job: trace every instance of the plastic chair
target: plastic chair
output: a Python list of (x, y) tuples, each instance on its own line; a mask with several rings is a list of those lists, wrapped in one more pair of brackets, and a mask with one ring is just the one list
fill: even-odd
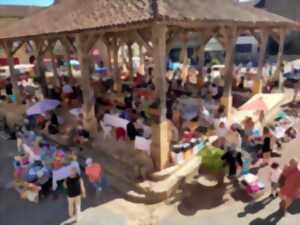
[(111, 137), (112, 127), (105, 125), (103, 121), (100, 121), (100, 125), (103, 132), (103, 138), (106, 139), (109, 137)]
[(115, 133), (117, 141), (118, 140), (123, 139), (124, 141), (126, 137), (126, 133), (125, 129), (124, 129), (120, 127), (118, 128), (116, 128)]

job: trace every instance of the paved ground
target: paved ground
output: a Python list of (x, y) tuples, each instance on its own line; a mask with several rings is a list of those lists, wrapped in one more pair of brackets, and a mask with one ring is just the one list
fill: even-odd
[[(279, 204), (279, 199), (271, 201), (268, 197), (267, 199), (268, 193), (257, 202), (253, 202), (239, 191), (231, 190), (233, 191), (227, 191), (223, 188), (218, 189), (217, 191), (202, 187), (197, 183), (189, 184), (187, 196), (179, 201), (172, 204), (172, 206), (165, 206), (159, 210), (161, 213), (158, 225), (172, 224), (202, 225), (230, 225), (234, 224), (241, 225), (296, 225), (300, 225), (300, 200), (295, 202), (290, 208), (288, 213), (283, 219), (278, 212)], [(282, 152), (282, 157), (272, 159), (282, 163), (286, 162), (292, 157), (296, 157), (300, 158), (300, 138), (298, 134), (298, 139), (284, 145)], [(270, 170), (269, 168), (265, 168), (258, 171), (259, 178), (265, 181), (268, 176)], [(300, 124), (299, 121), (296, 125), (297, 130), (300, 131)]]
[[(184, 197), (174, 201), (153, 206), (148, 206), (130, 203), (124, 200), (109, 188), (98, 197), (94, 195), (91, 187), (87, 184), (89, 196), (83, 203), (83, 214), (79, 225), (172, 225), (220, 225), (230, 225), (234, 224), (241, 225), (300, 225), (300, 201), (297, 202), (290, 208), (289, 213), (285, 218), (281, 218), (277, 211), (279, 203), (278, 199), (271, 201), (265, 198), (261, 199), (257, 202), (249, 203), (249, 199), (242, 194), (231, 187), (215, 189), (204, 188), (197, 183), (192, 183), (186, 184)], [(67, 203), (65, 198), (62, 194), (58, 199), (49, 198), (38, 204), (29, 203), (21, 200), (18, 195), (12, 188), (12, 159), (15, 153), (15, 143), (11, 141), (5, 142), (0, 139), (0, 225), (52, 225), (67, 224)], [(288, 144), (284, 145), (283, 156), (279, 161), (284, 162), (294, 156), (300, 157), (300, 152), (299, 148), (300, 140), (300, 136), (298, 139)], [(261, 179), (265, 179), (269, 171), (267, 167), (258, 172)], [(300, 132), (300, 122), (296, 126)], [(148, 218), (152, 218), (153, 222), (151, 224)]]

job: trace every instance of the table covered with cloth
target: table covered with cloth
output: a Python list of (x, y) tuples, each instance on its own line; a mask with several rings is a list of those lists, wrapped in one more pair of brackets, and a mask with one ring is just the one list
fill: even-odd
[(58, 185), (57, 182), (66, 179), (69, 175), (70, 171), (72, 168), (76, 168), (78, 171), (78, 173), (80, 173), (80, 169), (79, 164), (77, 161), (74, 161), (70, 163), (70, 164), (60, 168), (52, 171), (52, 189), (55, 190), (56, 190)]

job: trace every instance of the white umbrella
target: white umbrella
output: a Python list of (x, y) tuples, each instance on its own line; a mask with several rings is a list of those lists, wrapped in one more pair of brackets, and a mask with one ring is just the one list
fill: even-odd
[(33, 115), (37, 115), (42, 114), (48, 111), (55, 109), (60, 103), (60, 101), (56, 100), (48, 99), (46, 99), (36, 103), (28, 109), (27, 108), (26, 114), (29, 116)]

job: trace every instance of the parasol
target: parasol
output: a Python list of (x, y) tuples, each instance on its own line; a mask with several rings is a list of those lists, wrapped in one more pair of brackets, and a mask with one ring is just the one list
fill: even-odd
[(264, 112), (268, 110), (268, 108), (265, 102), (262, 98), (259, 98), (246, 104), (240, 108), (241, 110), (258, 111), (264, 111)]
[(54, 109), (60, 104), (60, 101), (56, 100), (48, 99), (46, 99), (36, 103), (28, 109), (27, 108), (26, 114), (29, 116), (34, 115), (38, 115)]

